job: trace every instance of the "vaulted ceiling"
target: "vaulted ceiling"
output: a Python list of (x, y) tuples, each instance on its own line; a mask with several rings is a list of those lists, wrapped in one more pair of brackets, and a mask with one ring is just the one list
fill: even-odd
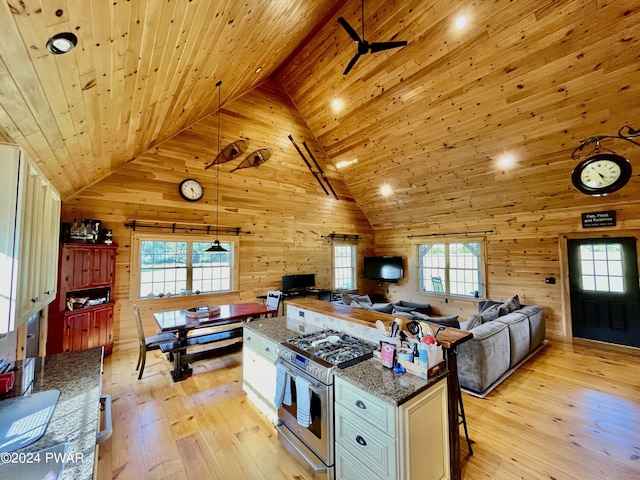
[[(477, 218), (544, 211), (550, 205), (588, 205), (595, 200), (572, 189), (569, 176), (576, 163), (570, 155), (581, 139), (601, 134), (614, 135), (623, 124), (640, 128), (640, 1), (571, 0), (523, 1), (366, 0), (365, 5), (365, 37), (369, 41), (407, 40), (405, 47), (362, 56), (348, 75), (342, 73), (358, 48), (337, 21), (341, 15), (361, 34), (360, 2), (356, 0), (271, 0), (267, 1), (203, 0), (9, 0), (0, 4), (0, 141), (18, 144), (32, 155), (66, 200), (217, 109), (216, 81), (222, 80), (222, 104), (231, 102), (265, 82), (277, 83), (290, 97), (329, 158), (328, 174), (340, 176), (375, 228), (465, 218), (472, 224)], [(67, 55), (52, 55), (45, 50), (46, 39), (63, 30), (77, 34), (78, 46)], [(606, 140), (602, 146), (624, 154), (640, 169), (640, 149), (626, 141)], [(632, 202), (639, 196), (636, 174), (629, 186), (600, 202)], [(458, 30), (453, 24), (461, 14), (467, 18), (467, 27)], [(358, 161), (337, 171), (333, 166), (340, 161)], [(384, 183), (394, 192), (388, 198), (379, 193)], [(500, 163), (504, 154), (512, 156), (512, 167)], [(333, 100), (343, 101), (341, 110), (332, 109)]]

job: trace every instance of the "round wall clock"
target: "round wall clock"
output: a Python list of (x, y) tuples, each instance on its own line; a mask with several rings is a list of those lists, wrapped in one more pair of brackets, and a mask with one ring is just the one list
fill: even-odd
[(616, 191), (623, 187), (631, 178), (632, 170), (631, 165), (627, 159), (619, 155), (611, 153), (598, 153), (588, 157), (578, 164), (572, 173), (572, 183), (579, 191), (585, 194), (595, 196), (607, 195)]
[(179, 193), (185, 200), (194, 202), (199, 200), (203, 197), (204, 191), (201, 183), (194, 179), (185, 179), (180, 183), (179, 188)]

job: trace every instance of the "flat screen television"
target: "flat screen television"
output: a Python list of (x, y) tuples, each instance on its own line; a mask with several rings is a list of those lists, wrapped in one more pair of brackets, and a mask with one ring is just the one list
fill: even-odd
[(364, 257), (364, 275), (367, 279), (390, 283), (396, 283), (403, 278), (403, 261), (401, 256), (380, 256), (376, 257)]
[(282, 276), (282, 291), (297, 290), (301, 290), (314, 287), (315, 285), (315, 274), (299, 274), (295, 275), (290, 275)]

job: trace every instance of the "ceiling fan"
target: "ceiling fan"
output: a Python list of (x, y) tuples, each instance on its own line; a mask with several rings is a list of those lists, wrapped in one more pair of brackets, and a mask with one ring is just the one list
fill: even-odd
[(346, 76), (353, 67), (361, 55), (367, 54), (368, 52), (374, 53), (385, 50), (401, 47), (407, 45), (407, 41), (372, 42), (371, 44), (364, 39), (364, 0), (362, 0), (362, 36), (360, 37), (347, 21), (343, 17), (339, 17), (338, 21), (346, 31), (357, 44), (358, 48), (356, 55), (351, 60), (343, 73)]

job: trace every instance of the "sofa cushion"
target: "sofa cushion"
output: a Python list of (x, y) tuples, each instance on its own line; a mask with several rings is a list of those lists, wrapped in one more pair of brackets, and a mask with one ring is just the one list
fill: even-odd
[(518, 312), (519, 312), (527, 316), (530, 328), (530, 351), (534, 350), (537, 347), (545, 340), (546, 333), (543, 308), (536, 305), (529, 305), (521, 308)]
[(399, 311), (395, 309), (395, 306), (392, 312), (392, 313), (392, 314), (397, 317), (409, 319), (413, 320), (413, 315), (409, 312)]
[(397, 302), (399, 303), (393, 303), (392, 305), (394, 310), (396, 311), (409, 313), (413, 310), (415, 310), (411, 307), (405, 307), (401, 305), (401, 302)]
[(518, 311), (497, 318), (493, 323), (501, 323), (506, 324), (509, 330), (510, 348), (510, 367), (514, 366), (528, 355), (530, 351), (530, 329), (528, 316)]
[(415, 320), (423, 321), (444, 326), (456, 328), (460, 329), (460, 325), (457, 314), (453, 316), (439, 317), (433, 317), (414, 311), (412, 313), (414, 321)]
[(383, 313), (391, 314), (393, 311), (393, 305), (390, 303), (373, 303), (371, 307), (371, 310)]
[(424, 314), (429, 314), (431, 311), (430, 304), (424, 303), (420, 303), (405, 301), (400, 301), (394, 304), (395, 309), (399, 307), (403, 309), (409, 308), (408, 312), (409, 311), (417, 311)]
[(508, 327), (503, 323), (491, 321), (477, 327), (473, 330), (473, 338), (458, 346), (458, 373), (461, 386), (478, 393), (482, 393), (504, 374), (509, 368), (509, 348), (510, 348)]

